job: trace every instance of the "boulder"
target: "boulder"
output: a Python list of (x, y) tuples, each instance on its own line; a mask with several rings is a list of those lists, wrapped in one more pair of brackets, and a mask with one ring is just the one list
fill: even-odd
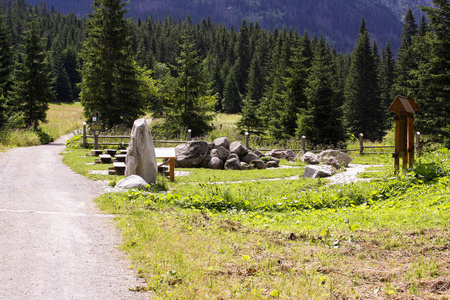
[(225, 149), (229, 149), (231, 143), (229, 139), (226, 137), (222, 137), (214, 140), (215, 149), (221, 146), (225, 148)]
[(241, 169), (243, 170), (247, 170), (251, 169), (251, 165), (244, 162), (241, 162)]
[(257, 149), (253, 152), (261, 158), (265, 156), (260, 150)]
[(241, 164), (239, 160), (235, 158), (231, 158), (225, 162), (224, 168), (227, 170), (241, 170)]
[(237, 154), (233, 153), (232, 153), (228, 156), (227, 160), (232, 158), (236, 158), (236, 159), (240, 160), (239, 156)]
[(153, 141), (151, 132), (146, 120), (143, 118), (134, 122), (131, 134), (130, 144), (127, 152), (126, 163), (125, 176), (137, 175), (143, 178), (148, 183), (156, 183), (157, 173), (157, 163)]
[(216, 157), (219, 155), (217, 154), (218, 150), (216, 149), (212, 149), (210, 152), (210, 156), (212, 157)]
[(217, 149), (217, 157), (223, 160), (224, 161), (226, 161), (229, 155), (231, 154), (229, 150), (228, 150), (222, 146), (219, 146)]
[(212, 142), (208, 142), (208, 152), (212, 151), (215, 147), (215, 144)]
[(274, 157), (280, 159), (286, 158), (284, 151), (274, 150), (272, 150), (268, 152), (264, 155)]
[(272, 157), (270, 157), (269, 161), (273, 161), (277, 163), (278, 165), (280, 163), (280, 159)]
[(339, 154), (335, 157), (340, 163), (342, 165), (345, 167), (348, 167), (349, 164), (352, 160), (352, 158), (347, 154), (343, 152), (339, 152)]
[(337, 159), (341, 165), (347, 167), (348, 165), (352, 160), (352, 158), (347, 154), (338, 150), (327, 150), (323, 151), (319, 154), (320, 158), (321, 161), (326, 163), (330, 157), (333, 157)]
[(132, 175), (130, 176), (125, 178), (121, 180), (117, 183), (115, 187), (125, 189), (139, 189), (143, 188), (148, 185), (150, 184), (147, 182), (141, 177), (137, 175)]
[(320, 156), (311, 152), (306, 152), (302, 157), (301, 161), (310, 164), (319, 164), (320, 162)]
[(330, 157), (329, 159), (328, 157), (327, 163), (326, 161), (327, 165), (331, 165), (332, 166), (336, 169), (340, 169), (341, 167), (341, 165), (339, 161), (334, 157)]
[(261, 160), (252, 160), (250, 164), (253, 168), (258, 169), (266, 169), (266, 164)]
[(237, 141), (230, 144), (230, 150), (232, 153), (236, 153), (238, 156), (242, 156), (248, 153), (248, 151), (242, 143), (238, 141)]
[(266, 164), (266, 167), (269, 168), (277, 168), (279, 167), (279, 163), (273, 160), (270, 160), (272, 161), (268, 161)]
[(206, 154), (201, 164), (202, 167), (205, 168), (209, 168), (208, 166), (210, 161), (212, 158), (210, 154)]
[(241, 161), (245, 162), (245, 163), (249, 164), (254, 160), (261, 160), (259, 156), (252, 152), (250, 152), (245, 155), (241, 157), (240, 156)]
[(334, 170), (332, 166), (328, 165), (321, 165), (317, 166), (309, 165), (305, 167), (305, 168), (303, 176), (305, 178), (314, 178), (312, 179), (318, 178), (322, 178), (331, 176), (334, 174)]
[(187, 143), (178, 145), (175, 149), (175, 153), (176, 159), (175, 157), (176, 166), (184, 168), (191, 168), (196, 167), (200, 165), (204, 159), (208, 151), (208, 143), (205, 141), (190, 141)]
[(216, 157), (212, 157), (208, 163), (207, 167), (211, 169), (219, 170), (224, 168), (224, 163), (220, 158)]
[(289, 160), (290, 161), (295, 161), (296, 155), (292, 150), (288, 150), (284, 151), (285, 158)]

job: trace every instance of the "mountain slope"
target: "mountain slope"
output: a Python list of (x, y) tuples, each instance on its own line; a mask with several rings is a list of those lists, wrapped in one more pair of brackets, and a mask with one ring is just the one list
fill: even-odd
[[(190, 0), (132, 0), (128, 5), (129, 11), (128, 16), (136, 18), (152, 15), (155, 20), (161, 20), (168, 15), (177, 20), (184, 20), (188, 14), (195, 23), (208, 16), (217, 24), (221, 23), (227, 26), (238, 28), (244, 18), (259, 23), (261, 27), (271, 30), (276, 26), (281, 29), (285, 25), (302, 33), (306, 30), (311, 34), (324, 34), (339, 51), (351, 51), (354, 46), (362, 16), (366, 18), (367, 25), (372, 38), (376, 39), (380, 48), (389, 39), (394, 48), (399, 47), (402, 24), (402, 18), (408, 7), (412, 7), (418, 18), (421, 12), (416, 5), (431, 5), (431, 0), (329, 0)], [(83, 16), (90, 12), (93, 0), (68, 1), (64, 0), (47, 0), (47, 4), (64, 13), (73, 12), (79, 16)], [(38, 4), (42, 0), (28, 0), (29, 3)]]

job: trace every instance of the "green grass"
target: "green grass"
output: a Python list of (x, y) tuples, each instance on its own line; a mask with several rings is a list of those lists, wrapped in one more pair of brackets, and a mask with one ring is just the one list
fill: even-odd
[[(302, 174), (304, 165), (296, 162), (297, 168), (241, 171), (217, 171), (201, 169), (189, 169), (192, 175), (176, 177), (175, 183), (169, 183), (170, 193), (150, 193), (146, 191), (133, 191), (117, 194), (105, 194), (97, 200), (100, 208), (117, 216), (116, 221), (124, 236), (123, 248), (130, 256), (139, 275), (146, 280), (146, 285), (135, 290), (153, 290), (155, 299), (402, 299), (444, 299), (450, 297), (450, 268), (448, 264), (450, 237), (450, 153), (442, 149), (416, 160), (420, 165), (413, 171), (394, 176), (393, 159), (389, 154), (360, 156), (353, 152), (353, 163), (379, 165), (368, 169), (359, 176), (373, 181), (342, 185), (328, 185), (326, 180), (297, 179), (291, 180), (269, 180), (276, 178), (286, 178)], [(91, 178), (116, 181), (115, 177), (107, 175), (88, 175), (92, 169), (106, 169), (106, 165), (86, 165), (95, 158), (85, 156), (87, 150), (67, 149), (63, 160), (75, 170)]]
[[(440, 151), (421, 158), (424, 167), (394, 178), (388, 166), (376, 166), (366, 171), (377, 180), (346, 185), (329, 186), (318, 180), (248, 181), (261, 175), (254, 171), (244, 171), (247, 179), (244, 183), (207, 184), (194, 182), (202, 178), (200, 170), (189, 179), (173, 184), (169, 194), (151, 194), (135, 191), (124, 194), (107, 194), (97, 200), (101, 208), (117, 215), (118, 225), (124, 233), (125, 243), (122, 248), (129, 253), (140, 276), (146, 279), (147, 285), (142, 288), (154, 291), (157, 299), (286, 299), (372, 298), (375, 292), (379, 298), (405, 298), (434, 299), (438, 293), (445, 297), (449, 296), (449, 289), (441, 291), (439, 287), (449, 283), (450, 269), (447, 263), (450, 226), (450, 155), (448, 151)], [(424, 174), (436, 174), (428, 178)]]

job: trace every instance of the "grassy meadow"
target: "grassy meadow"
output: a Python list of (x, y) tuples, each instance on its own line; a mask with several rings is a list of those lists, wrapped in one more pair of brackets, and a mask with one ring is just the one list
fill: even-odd
[(83, 109), (80, 103), (74, 103), (72, 104), (50, 104), (47, 114), (48, 123), (41, 124), (40, 129), (41, 133), (45, 138), (40, 137), (38, 133), (31, 130), (19, 129), (5, 130), (4, 132), (0, 132), (0, 151), (3, 150), (14, 147), (23, 147), (40, 145), (43, 140), (50, 142), (65, 134), (67, 134), (81, 127), (83, 122), (82, 113)]
[[(155, 193), (151, 189), (105, 194), (96, 200), (101, 210), (116, 215), (115, 219), (124, 237), (122, 248), (132, 259), (133, 266), (146, 281), (146, 286), (130, 287), (134, 292), (151, 292), (155, 299), (450, 299), (450, 152), (444, 148), (436, 151), (427, 151), (417, 162), (415, 169), (395, 175), (393, 171), (393, 160), (389, 154), (359, 156), (356, 151), (352, 153), (353, 163), (374, 165), (358, 176), (363, 179), (372, 179), (345, 185), (331, 185), (327, 179), (314, 180), (301, 178), (305, 164), (282, 161), (280, 169), (233, 171), (217, 171), (201, 169), (186, 169), (191, 175), (177, 177), (173, 183), (159, 176), (157, 187), (165, 189)], [(101, 174), (109, 165), (93, 164), (94, 158), (85, 155), (88, 150), (79, 148), (80, 136), (72, 139), (64, 153), (64, 161), (75, 171), (95, 180), (108, 180), (113, 185), (123, 177)], [(237, 141), (233, 125), (239, 116), (220, 115), (215, 125), (222, 124), (207, 140), (226, 135)], [(56, 109), (75, 111), (79, 108), (74, 105)], [(358, 142), (353, 140), (348, 147), (358, 148)], [(388, 139), (376, 145), (393, 143)]]

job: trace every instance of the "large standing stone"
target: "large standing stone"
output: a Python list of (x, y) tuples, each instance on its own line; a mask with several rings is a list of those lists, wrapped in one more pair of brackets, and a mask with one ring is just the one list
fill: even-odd
[(143, 178), (147, 183), (155, 183), (157, 175), (157, 163), (154, 146), (150, 129), (145, 119), (143, 118), (134, 122), (131, 134), (131, 139), (126, 158), (126, 167), (125, 176), (137, 175)]
[(328, 165), (323, 165), (317, 166), (309, 165), (305, 167), (303, 177), (306, 178), (314, 178), (312, 179), (319, 178), (328, 177), (333, 175), (334, 174), (334, 170), (332, 166)]
[(221, 146), (225, 148), (225, 149), (229, 149), (231, 143), (229, 139), (226, 137), (222, 137), (214, 140), (215, 148), (217, 148)]
[(303, 155), (302, 160), (304, 162), (310, 164), (319, 164), (320, 162), (320, 156), (311, 152), (307, 152)]
[(230, 144), (230, 150), (232, 153), (236, 153), (238, 156), (242, 156), (248, 153), (248, 151), (242, 143), (238, 141), (237, 141)]
[(208, 143), (205, 141), (190, 141), (187, 143), (178, 145), (175, 149), (175, 156), (176, 154), (175, 162), (178, 167), (189, 168), (197, 167), (201, 164), (208, 152)]

